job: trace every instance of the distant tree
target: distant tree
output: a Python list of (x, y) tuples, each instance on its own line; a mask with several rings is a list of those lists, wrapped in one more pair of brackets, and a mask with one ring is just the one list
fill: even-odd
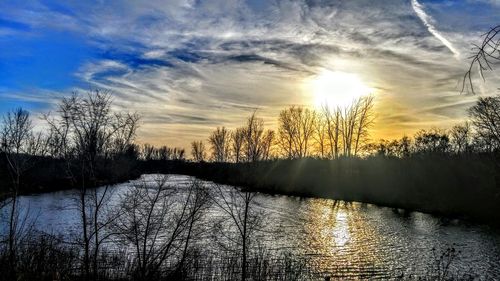
[(343, 109), (340, 114), (340, 125), (342, 136), (343, 154), (348, 157), (355, 156), (359, 153), (362, 144), (368, 140), (368, 130), (373, 123), (373, 115), (372, 113), (374, 100), (372, 96), (367, 96), (355, 100), (348, 106)]
[(341, 131), (340, 127), (341, 123), (341, 112), (340, 108), (333, 109), (325, 105), (322, 108), (323, 115), (328, 137), (328, 142), (330, 149), (329, 155), (333, 159), (337, 159), (339, 156), (340, 147), (341, 143)]
[(315, 126), (315, 133), (313, 134), (313, 138), (315, 141), (317, 153), (318, 153), (319, 157), (324, 158), (328, 155), (328, 143), (329, 139), (328, 128), (328, 124), (324, 112), (319, 112), (321, 113), (317, 113), (316, 117)]
[(500, 146), (500, 96), (496, 96), (494, 97), (479, 97), (477, 103), (469, 109), (469, 114), (471, 118), (471, 122), (475, 129), (479, 137), (486, 143), (490, 144), (492, 149), (498, 149)]
[(399, 157), (398, 153), (399, 147), (399, 142), (396, 140), (388, 141), (390, 140), (381, 139), (376, 145), (375, 143), (374, 149), (375, 154), (379, 156), (392, 157)]
[(463, 78), (462, 91), (470, 89), (472, 93), (475, 93), (474, 82), (474, 74), (477, 68), (479, 76), (484, 80), (483, 72), (488, 70), (492, 71), (494, 66), (500, 61), (500, 25), (497, 25), (484, 34), (482, 43), (479, 45), (474, 45), (474, 53), (468, 70), (465, 74)]
[(357, 155), (361, 149), (362, 145), (365, 143), (368, 138), (369, 133), (368, 131), (372, 124), (374, 120), (373, 115), (373, 110), (374, 96), (368, 96), (358, 100), (355, 104), (356, 107), (359, 107), (357, 121), (354, 145), (354, 155)]
[(185, 149), (181, 148), (172, 148), (167, 146), (155, 147), (149, 144), (144, 144), (140, 150), (140, 156), (142, 159), (147, 161), (152, 160), (179, 160), (183, 161), (185, 158)]
[(206, 158), (206, 150), (203, 141), (193, 141), (191, 144), (191, 153), (194, 160), (194, 161), (199, 162), (201, 162), (205, 160)]
[(412, 152), (412, 141), (408, 136), (404, 136), (398, 140), (396, 139), (391, 141), (382, 139), (377, 143), (371, 145), (372, 152), (379, 156), (392, 157), (405, 158), (410, 156)]
[(404, 136), (399, 140), (398, 145), (398, 156), (401, 158), (405, 158), (410, 156), (411, 154), (411, 150), (412, 142), (410, 138), (406, 136)]
[(450, 131), (451, 143), (454, 150), (457, 154), (461, 154), (470, 152), (472, 145), (472, 130), (470, 126), (469, 122), (464, 122), (463, 124), (459, 124), (452, 127)]
[(177, 160), (184, 161), (185, 159), (185, 150), (186, 149), (177, 147), (178, 148), (173, 148), (173, 152), (172, 155), (173, 155), (171, 160)]
[(262, 160), (268, 160), (271, 156), (271, 151), (275, 138), (275, 132), (272, 130), (266, 130), (263, 136), (262, 141)]
[(232, 139), (232, 150), (234, 157), (234, 161), (237, 163), (241, 161), (242, 160), (244, 144), (245, 140), (245, 131), (246, 131), (244, 127), (240, 127), (242, 128), (237, 128), (232, 134), (231, 141)]
[(155, 147), (153, 145), (146, 143), (147, 144), (143, 144), (141, 151), (141, 158), (147, 161), (152, 160), (156, 157), (154, 155), (155, 151)]
[(316, 112), (307, 108), (292, 106), (281, 111), (279, 117), (278, 142), (282, 150), (289, 159), (305, 157), (309, 155), (309, 149), (312, 143), (313, 136), (315, 131), (316, 116)]
[(415, 152), (420, 154), (425, 153), (446, 153), (450, 150), (450, 145), (449, 136), (443, 131), (434, 128), (428, 131), (424, 130), (420, 130), (420, 131), (416, 133), (414, 140)]
[(230, 147), (231, 143), (230, 142), (231, 136), (229, 131), (224, 127), (220, 127), (222, 128), (217, 127), (211, 134), (209, 137), (209, 142), (211, 146), (212, 154), (212, 159), (216, 162), (227, 162), (229, 158), (230, 154)]
[(244, 132), (244, 149), (245, 157), (247, 162), (255, 162), (261, 160), (262, 155), (263, 151), (263, 140), (262, 140), (264, 132), (264, 119), (256, 117), (256, 111), (254, 111), (251, 116), (247, 119), (247, 123)]

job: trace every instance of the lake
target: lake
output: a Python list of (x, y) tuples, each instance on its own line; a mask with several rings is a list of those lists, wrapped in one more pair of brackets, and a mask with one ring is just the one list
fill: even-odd
[[(254, 206), (263, 219), (262, 228), (258, 231), (259, 244), (274, 251), (283, 250), (308, 259), (311, 265), (318, 271), (336, 278), (379, 278), (384, 279), (401, 277), (424, 276), (429, 269), (436, 265), (441, 254), (449, 248), (453, 248), (459, 255), (450, 263), (450, 271), (459, 274), (471, 274), (481, 280), (500, 279), (500, 232), (488, 226), (472, 224), (459, 220), (452, 220), (417, 212), (409, 212), (368, 204), (322, 199), (303, 198), (275, 195), (258, 194), (255, 198)], [(28, 209), (32, 218), (36, 218), (37, 229), (66, 236), (78, 232), (78, 212), (74, 200), (74, 191), (55, 192), (20, 197), (21, 205)], [(111, 207), (117, 203), (123, 194), (138, 181), (124, 183), (111, 186), (112, 195), (108, 203)], [(192, 177), (180, 175), (170, 175), (168, 182), (179, 188), (179, 192), (192, 181)], [(205, 220), (207, 225), (220, 219), (223, 213), (212, 205)], [(150, 181), (155, 175), (143, 175), (143, 180)], [(202, 182), (209, 187), (214, 183)], [(209, 235), (205, 239), (211, 239)]]

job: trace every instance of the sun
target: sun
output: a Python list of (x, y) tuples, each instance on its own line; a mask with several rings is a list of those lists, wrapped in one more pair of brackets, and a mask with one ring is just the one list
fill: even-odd
[(373, 92), (373, 89), (364, 84), (357, 74), (325, 70), (312, 78), (311, 85), (313, 96), (315, 106), (319, 108), (324, 106), (333, 107), (345, 107), (351, 104), (354, 99), (368, 95)]

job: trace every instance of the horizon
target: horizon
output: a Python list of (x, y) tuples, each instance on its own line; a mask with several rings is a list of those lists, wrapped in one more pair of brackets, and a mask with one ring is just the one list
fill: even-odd
[(477, 1), (449, 2), (412, 0), (375, 3), (368, 1), (353, 1), (348, 3), (287, 1), (230, 1), (203, 2), (193, 1), (152, 1), (146, 4), (126, 3), (58, 3), (54, 1), (35, 1), (23, 4), (8, 0), (0, 5), (0, 115), (20, 105), (35, 115), (52, 110), (59, 99), (76, 91), (84, 92), (90, 88), (110, 89), (117, 109), (135, 111), (142, 116), (141, 126), (138, 132), (139, 142), (188, 148), (191, 141), (205, 139), (214, 128), (224, 126), (231, 129), (240, 126), (255, 108), (266, 123), (266, 127), (275, 128), (279, 111), (290, 105), (318, 108), (323, 99), (332, 105), (347, 104), (350, 98), (371, 94), (375, 97), (376, 122), (371, 133), (373, 140), (395, 138), (433, 127), (447, 128), (467, 118), (466, 109), (474, 104), (478, 96), (499, 93), (494, 86), (500, 79), (491, 72), (486, 82), (481, 82), (478, 95), (460, 94), (461, 81), (470, 64), (470, 49), (495, 22), (500, 6), (499, 1)]

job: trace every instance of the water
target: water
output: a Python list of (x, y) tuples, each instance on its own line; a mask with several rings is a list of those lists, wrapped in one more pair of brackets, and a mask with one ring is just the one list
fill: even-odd
[[(255, 199), (255, 208), (263, 217), (263, 228), (258, 232), (260, 243), (273, 250), (285, 250), (308, 259), (315, 269), (337, 278), (393, 278), (403, 276), (424, 276), (431, 266), (436, 265), (434, 255), (438, 256), (450, 246), (461, 252), (451, 265), (451, 271), (460, 274), (470, 273), (482, 280), (500, 279), (500, 232), (485, 225), (473, 225), (457, 220), (441, 219), (437, 217), (417, 212), (408, 213), (374, 205), (321, 199), (303, 199), (295, 197), (258, 194)], [(20, 200), (22, 206), (29, 207), (30, 216), (36, 219), (36, 227), (44, 231), (67, 236), (78, 232), (78, 212), (73, 191), (61, 191), (36, 195), (22, 196)], [(134, 182), (113, 185), (108, 205), (112, 207)], [(171, 175), (168, 182), (181, 188), (192, 181), (191, 176)], [(218, 221), (223, 214), (213, 205), (208, 213), (208, 221)], [(145, 175), (144, 179), (151, 180), (154, 175)], [(208, 186), (213, 183), (205, 182)]]

